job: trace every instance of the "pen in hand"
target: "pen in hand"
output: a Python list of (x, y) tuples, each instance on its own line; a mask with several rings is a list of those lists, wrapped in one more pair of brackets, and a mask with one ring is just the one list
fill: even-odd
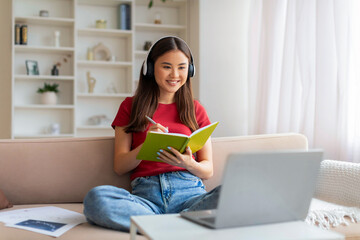
[[(146, 118), (153, 124), (157, 124), (154, 120), (149, 117), (150, 116), (145, 115)], [(168, 129), (167, 128), (165, 129), (166, 133), (168, 133)]]

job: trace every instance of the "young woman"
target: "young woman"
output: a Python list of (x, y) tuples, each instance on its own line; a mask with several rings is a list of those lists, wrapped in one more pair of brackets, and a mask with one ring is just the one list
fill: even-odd
[[(189, 148), (182, 154), (169, 146), (171, 153), (159, 148), (158, 156), (162, 162), (143, 161), (135, 159), (146, 137), (148, 131), (181, 133), (189, 135), (197, 129), (211, 123), (205, 110), (198, 101), (194, 101), (191, 86), (191, 78), (195, 72), (192, 54), (187, 44), (181, 39), (177, 37), (165, 37), (157, 41), (150, 50), (141, 70), (138, 88), (134, 96), (123, 101), (111, 126), (115, 129), (114, 171), (120, 175), (131, 171), (131, 193), (124, 189), (111, 186), (100, 186), (91, 190), (84, 199), (84, 213), (89, 222), (105, 227), (129, 232), (130, 222), (130, 216), (137, 215), (176, 213), (183, 211), (206, 209), (216, 208), (219, 189), (217, 188), (207, 194), (201, 179), (207, 179), (212, 176), (213, 170), (211, 140), (209, 139), (202, 149), (198, 151), (195, 158)], [(146, 115), (151, 117), (157, 124), (152, 124), (147, 120)]]

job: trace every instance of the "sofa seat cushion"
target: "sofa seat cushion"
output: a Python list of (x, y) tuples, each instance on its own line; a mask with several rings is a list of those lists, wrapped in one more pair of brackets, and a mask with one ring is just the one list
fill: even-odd
[[(63, 240), (85, 239), (88, 240), (116, 240), (129, 239), (129, 234), (127, 233), (104, 228), (93, 225), (86, 222), (75, 227), (71, 229), (56, 239)], [(49, 236), (34, 232), (5, 226), (4, 223), (0, 222), (0, 233), (1, 239), (15, 239), (38, 240), (53, 240), (56, 238)], [(53, 204), (49, 205), (45, 204), (23, 205), (15, 205), (13, 208), (1, 210), (0, 212), (10, 211), (18, 209), (38, 207), (49, 206), (53, 206), (62, 208), (81, 213), (83, 212), (83, 204), (79, 203), (75, 203), (73, 204)], [(136, 240), (137, 239), (142, 240), (147, 239), (142, 236), (137, 236)]]
[[(129, 234), (123, 232), (107, 229), (86, 223), (83, 223), (71, 229), (58, 238), (56, 239), (63, 240), (83, 239), (92, 240), (96, 240), (100, 239), (105, 240), (116, 240), (129, 239)], [(3, 223), (0, 223), (0, 236), (4, 239), (13, 239), (42, 240), (54, 240), (54, 238), (49, 236), (33, 232), (9, 227), (5, 227)], [(330, 230), (340, 233), (346, 236), (346, 240), (360, 240), (360, 223), (351, 223), (347, 226), (343, 226), (333, 227)], [(82, 213), (83, 209), (83, 204), (79, 203), (75, 203), (73, 204), (54, 204), (48, 205), (44, 204), (28, 205), (15, 205), (13, 208), (1, 210), (0, 212), (10, 211), (18, 209), (38, 207), (49, 206), (53, 206), (62, 208)], [(136, 239), (145, 240), (146, 238), (138, 235)], [(348, 222), (352, 221), (348, 218)]]

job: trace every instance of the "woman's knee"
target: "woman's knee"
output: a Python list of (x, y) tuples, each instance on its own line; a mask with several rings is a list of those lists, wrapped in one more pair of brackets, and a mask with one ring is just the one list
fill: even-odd
[(89, 191), (85, 197), (83, 202), (84, 206), (84, 212), (87, 216), (95, 214), (96, 216), (99, 211), (103, 212), (106, 211), (106, 207), (112, 205), (111, 202), (122, 197), (125, 197), (128, 192), (124, 189), (118, 188), (113, 186), (105, 185), (103, 186), (99, 186), (95, 187)]
[(99, 201), (101, 201), (103, 194), (104, 196), (104, 191), (107, 191), (107, 186), (98, 186), (93, 188), (92, 188), (86, 195), (84, 199), (84, 205), (87, 205), (91, 203), (95, 203)]
[(84, 214), (90, 223), (109, 228), (124, 231), (128, 231), (129, 225), (129, 216), (126, 204), (128, 200), (130, 193), (124, 189), (111, 186), (99, 186), (94, 188), (89, 191), (84, 199)]
[(122, 195), (126, 196), (129, 192), (127, 190), (113, 186), (109, 185), (104, 185), (102, 186), (98, 186), (91, 189), (87, 194), (84, 199), (84, 203), (86, 201), (101, 201), (110, 198), (117, 198), (122, 196)]

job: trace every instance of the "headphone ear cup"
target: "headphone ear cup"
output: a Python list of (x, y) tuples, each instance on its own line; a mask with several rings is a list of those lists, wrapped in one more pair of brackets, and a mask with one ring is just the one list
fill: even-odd
[(147, 66), (146, 59), (143, 63), (142, 68), (142, 73), (145, 77), (147, 73)]
[(147, 69), (146, 76), (151, 77), (154, 75), (154, 65), (152, 64), (153, 63), (148, 61), (147, 65)]
[(195, 72), (194, 65), (191, 63), (190, 62), (188, 69), (188, 77), (193, 77)]

